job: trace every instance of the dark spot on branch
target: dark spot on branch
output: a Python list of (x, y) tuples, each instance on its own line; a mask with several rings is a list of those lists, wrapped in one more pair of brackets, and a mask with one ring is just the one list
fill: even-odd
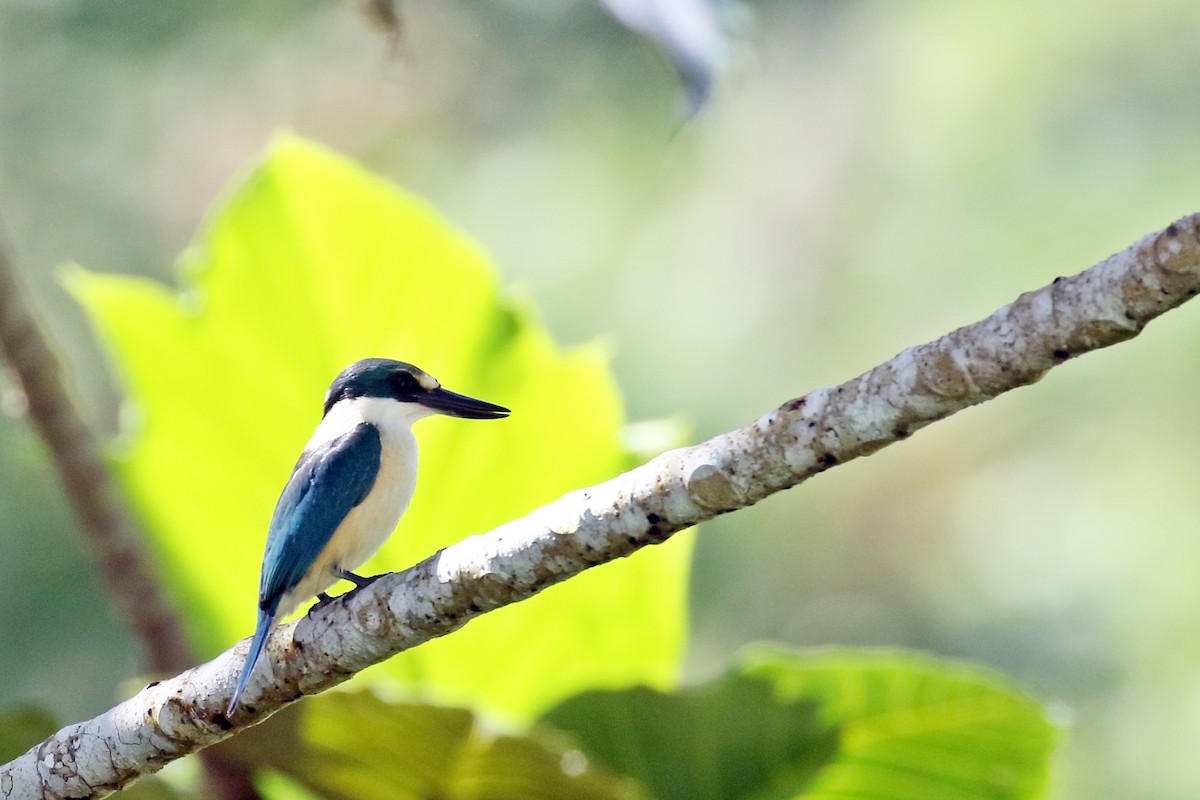
[(469, 610), (474, 613), (478, 613), (482, 610), (480, 606), (475, 602), (471, 601), (468, 606)]
[(627, 543), (632, 546), (636, 546), (640, 544), (639, 537), (632, 535), (627, 536)]
[(655, 513), (651, 512), (652, 513), (647, 514), (647, 522), (652, 526), (658, 525), (661, 521), (661, 517)]
[(818, 466), (822, 469), (827, 469), (837, 464), (839, 459), (833, 453), (822, 453), (817, 459)]
[(1178, 235), (1178, 230), (1176, 224), (1171, 224), (1166, 228), (1165, 232), (1167, 236), (1173, 238)]
[[(227, 731), (232, 729), (233, 725), (225, 714), (218, 712), (212, 718), (212, 723), (222, 730)], [(248, 709), (252, 710), (248, 705)]]
[(805, 396), (788, 401), (783, 407), (783, 409), (788, 412), (795, 412), (799, 411), (804, 407), (806, 400), (806, 396)]
[(1070, 354), (1068, 350), (1062, 349), (1055, 349), (1052, 353), (1053, 359), (1060, 361), (1064, 361), (1070, 358)]
[(903, 439), (907, 438), (911, 435), (911, 431), (907, 425), (897, 425), (893, 430), (893, 435), (898, 439)]
[(143, 688), (148, 689), (150, 689), (158, 685), (159, 685), (160, 681), (155, 680), (148, 684)]
[(1052, 282), (1052, 284), (1056, 284), (1066, 279), (1062, 276), (1057, 276)]
[(812, 428), (816, 426), (816, 422), (810, 420), (808, 423), (808, 427)]
[(669, 534), (657, 525), (653, 525), (646, 531), (646, 537), (653, 543), (659, 543), (666, 540), (669, 536)]
[(581, 555), (582, 560), (590, 566), (594, 566), (604, 562), (606, 559), (603, 553), (598, 554), (595, 548), (590, 546), (585, 548), (584, 552)]

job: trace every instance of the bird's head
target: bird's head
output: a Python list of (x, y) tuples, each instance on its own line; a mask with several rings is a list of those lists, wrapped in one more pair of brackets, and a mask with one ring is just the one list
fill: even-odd
[(333, 382), (326, 395), (324, 409), (325, 415), (340, 401), (358, 398), (379, 398), (405, 404), (413, 404), (413, 408), (458, 417), (476, 419), (494, 419), (507, 416), (510, 412), (507, 408), (446, 390), (433, 377), (411, 364), (384, 358), (370, 358), (357, 361), (342, 371)]

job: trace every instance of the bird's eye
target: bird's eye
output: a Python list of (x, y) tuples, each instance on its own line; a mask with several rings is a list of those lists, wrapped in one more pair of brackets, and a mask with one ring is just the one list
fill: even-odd
[(414, 377), (410, 373), (404, 372), (396, 374), (393, 378), (393, 385), (397, 391), (404, 393), (412, 393), (417, 391), (418, 385)]

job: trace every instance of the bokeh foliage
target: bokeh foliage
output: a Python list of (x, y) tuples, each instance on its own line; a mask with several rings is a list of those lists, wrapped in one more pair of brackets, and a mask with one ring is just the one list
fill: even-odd
[[(677, 81), (647, 46), (618, 30), (596, 3), (405, 3), (405, 56), (389, 60), (386, 43), (343, 2), (96, 4), (50, 0), (0, 4), (0, 182), (6, 187), (0, 221), (99, 429), (112, 429), (116, 396), (76, 304), (59, 289), (55, 267), (66, 260), (172, 282), (172, 262), (219, 190), (282, 125), (328, 144), (424, 196), (484, 244), (511, 284), (534, 297), (559, 342), (607, 337), (631, 419), (680, 414), (703, 439), (810, 388), (842, 381), (905, 348), (987, 314), (1023, 291), (1089, 265), (1197, 206), (1200, 48), (1194, 47), (1195, 4), (1016, 0), (892, 5), (861, 1), (744, 0), (734, 62), (705, 113), (679, 130)], [(691, 674), (712, 674), (745, 642), (770, 639), (801, 645), (903, 645), (992, 665), (1070, 711), (1073, 733), (1061, 760), (1063, 797), (1119, 796), (1190, 800), (1200, 794), (1200, 714), (1191, 702), (1200, 687), (1200, 591), (1194, 501), (1200, 429), (1187, 411), (1200, 391), (1200, 313), (1184, 307), (1131, 343), (1064, 366), (1038, 385), (969, 412), (787, 495), (703, 526), (692, 577)], [(1, 494), (4, 700), (48, 702), (64, 722), (103, 711), (117, 682), (139, 671), (138, 648), (102, 599), (43, 456), (20, 418), (0, 417)]]
[(369, 692), (328, 693), (295, 705), (221, 746), (227, 756), (288, 778), (288, 785), (263, 782), (270, 797), (293, 798), (298, 785), (328, 800), (365, 800), (369, 798), (468, 800), (813, 800), (824, 798), (871, 800), (1022, 800), (1043, 797), (1055, 731), (1037, 702), (986, 670), (899, 651), (798, 651), (774, 647), (752, 649), (727, 673), (707, 683), (666, 693), (644, 687), (583, 693), (554, 708), (536, 725), (520, 733), (502, 731), (462, 709), (389, 701)]
[[(182, 263), (185, 288), (177, 294), (151, 281), (73, 270), (66, 283), (85, 306), (127, 386), (135, 414), (117, 464), (128, 493), (145, 519), (194, 637), (207, 652), (224, 647), (250, 627), (260, 539), (272, 501), (296, 447), (314, 422), (325, 382), (345, 363), (367, 354), (399, 354), (436, 371), (452, 387), (512, 406), (512, 420), (487, 425), (448, 420), (419, 429), (425, 452), (417, 500), (373, 566), (397, 570), (458, 537), (496, 525), (574, 488), (607, 478), (625, 466), (620, 399), (596, 347), (561, 353), (526, 310), (501, 299), (493, 271), (475, 247), (422, 203), (320, 147), (284, 136), (222, 206)], [(390, 660), (355, 682), (360, 691), (312, 698), (224, 746), (236, 759), (275, 772), (263, 790), (279, 798), (305, 791), (336, 800), (376, 797), (551, 798), (594, 800), (856, 796), (883, 798), (1022, 798), (1039, 796), (1052, 743), (1051, 728), (1038, 704), (979, 671), (899, 654), (760, 652), (709, 685), (675, 690), (687, 625), (686, 583), (691, 545), (686, 535), (621, 561), (596, 568), (529, 601), (486, 615), (463, 630)]]

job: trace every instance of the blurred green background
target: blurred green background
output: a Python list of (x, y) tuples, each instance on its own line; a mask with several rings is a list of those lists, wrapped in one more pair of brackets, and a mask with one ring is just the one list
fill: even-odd
[[(120, 400), (78, 309), (55, 282), (62, 261), (174, 280), (171, 265), (213, 203), (282, 126), (332, 146), (426, 198), (486, 247), (516, 294), (533, 299), (562, 343), (607, 339), (633, 419), (681, 416), (700, 439), (745, 423), (788, 398), (853, 376), (905, 348), (982, 317), (1025, 291), (1086, 267), (1200, 205), (1200, 60), (1193, 4), (1163, 0), (1149, 7), (1114, 2), (1000, 3), (751, 2), (725, 11), (736, 36), (729, 66), (708, 109), (681, 127), (682, 94), (659, 57), (589, 1), (405, 2), (402, 57), (346, 3), (318, 2), (5, 0), (0, 9), (0, 212), (15, 255), (75, 373), (82, 402), (100, 430), (116, 432)], [(932, 427), (902, 445), (832, 471), (800, 489), (703, 527), (697, 545), (691, 675), (712, 676), (745, 641), (911, 646), (1000, 668), (1058, 709), (1071, 728), (1057, 784), (1060, 796), (1190, 798), (1200, 795), (1200, 589), (1196, 529), (1200, 310), (1188, 307), (1154, 324), (1137, 341), (1063, 365), (1040, 384)], [(100, 593), (44, 457), (5, 389), (0, 432), (0, 705), (35, 700), (71, 719), (102, 711), (140, 667), (137, 648)]]

